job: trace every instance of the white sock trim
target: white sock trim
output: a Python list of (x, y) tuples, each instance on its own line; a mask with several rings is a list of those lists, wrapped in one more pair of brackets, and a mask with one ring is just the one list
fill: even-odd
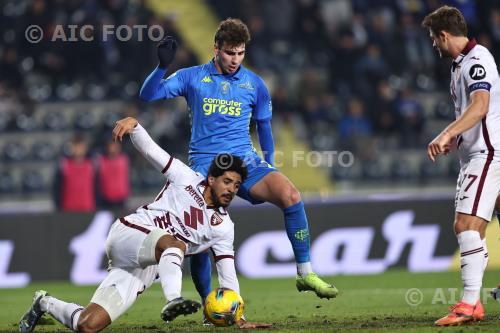
[(303, 277), (310, 273), (312, 273), (312, 267), (310, 262), (306, 262), (304, 263), (297, 263), (297, 274), (301, 277)]
[(162, 257), (166, 255), (170, 255), (171, 254), (176, 255), (181, 258), (182, 261), (184, 257), (184, 250), (183, 252), (180, 248), (174, 247), (170, 247), (166, 249), (162, 252), (161, 258)]
[(83, 310), (83, 308), (79, 308), (75, 310), (74, 310), (72, 314), (70, 319), (71, 329), (75, 331), (76, 333), (78, 330), (78, 324), (79, 318)]

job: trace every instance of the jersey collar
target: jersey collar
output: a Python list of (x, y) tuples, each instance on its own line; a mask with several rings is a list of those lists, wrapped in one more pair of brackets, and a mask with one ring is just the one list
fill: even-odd
[(233, 74), (226, 75), (219, 73), (215, 65), (215, 60), (213, 59), (208, 63), (208, 67), (210, 75), (215, 75), (222, 76), (222, 77), (230, 79), (230, 78), (237, 79), (241, 79), (243, 75), (243, 69), (245, 68), (241, 64), (237, 71)]
[(476, 39), (472, 38), (474, 39), (469, 40), (462, 51), (461, 52), (459, 56), (457, 56), (452, 63), (452, 70), (454, 71), (457, 66), (462, 62), (464, 57), (477, 45), (477, 43)]
[(221, 215), (226, 215), (228, 214), (226, 209), (222, 207), (218, 207), (213, 205), (209, 205), (211, 206), (207, 206), (207, 209), (211, 209), (215, 211)]
[(477, 45), (477, 43), (476, 39), (472, 38), (474, 39), (469, 40), (465, 47), (464, 48), (461, 52), (461, 54), (465, 56), (466, 55)]

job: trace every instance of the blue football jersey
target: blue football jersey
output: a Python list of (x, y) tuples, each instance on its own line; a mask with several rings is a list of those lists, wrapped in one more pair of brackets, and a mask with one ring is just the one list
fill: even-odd
[(249, 133), (250, 120), (264, 120), (272, 118), (272, 108), (271, 99), (267, 88), (260, 77), (242, 65), (236, 73), (229, 75), (219, 74), (212, 60), (206, 64), (179, 70), (160, 82), (160, 88), (166, 98), (181, 96), (185, 97), (191, 114), (192, 130), (189, 151), (191, 163), (198, 158), (203, 159), (219, 153), (226, 152), (241, 156), (245, 155), (254, 150)]

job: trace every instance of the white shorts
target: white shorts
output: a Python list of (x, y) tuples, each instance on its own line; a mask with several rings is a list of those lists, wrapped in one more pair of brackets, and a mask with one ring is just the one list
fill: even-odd
[(474, 158), (462, 165), (457, 182), (455, 201), (456, 212), (479, 217), (489, 222), (490, 221), (494, 210), (496, 199), (499, 194), (500, 188), (500, 162), (481, 158)]
[(141, 224), (133, 221), (127, 221), (122, 218), (115, 221), (111, 227), (106, 242), (106, 251), (109, 261), (109, 268), (120, 268), (125, 269), (144, 268), (150, 265), (156, 265), (155, 252), (156, 244), (161, 237), (168, 234), (166, 230), (154, 226)]
[(155, 279), (157, 274), (157, 266), (149, 266), (143, 269), (139, 268), (127, 270), (116, 268), (111, 268), (106, 278), (101, 283), (92, 297), (91, 302), (99, 305), (104, 308), (113, 322), (115, 320), (128, 310), (142, 292), (149, 288)]
[(140, 294), (152, 284), (156, 277), (157, 273), (157, 269), (155, 255), (155, 249), (158, 239), (168, 233), (164, 230), (156, 227), (119, 219), (111, 226), (106, 243), (106, 250), (109, 261), (108, 275), (100, 285), (92, 297), (91, 302), (102, 306), (108, 313), (112, 321), (116, 319), (126, 311), (135, 301)]

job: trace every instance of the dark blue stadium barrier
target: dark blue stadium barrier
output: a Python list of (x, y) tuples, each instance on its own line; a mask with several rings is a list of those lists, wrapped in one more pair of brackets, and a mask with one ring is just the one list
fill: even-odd
[[(378, 198), (368, 201), (341, 200), (307, 205), (311, 235), (312, 264), (317, 273), (324, 275), (351, 274), (374, 274), (383, 272), (393, 267), (401, 267), (413, 272), (442, 271), (449, 268), (458, 244), (452, 230), (453, 207), (451, 197), (433, 198)], [(104, 244), (110, 224), (123, 213), (99, 212), (93, 214), (32, 214), (0, 215), (0, 287), (20, 287), (32, 281), (45, 280), (69, 280), (77, 284), (96, 284), (105, 276), (107, 262), (104, 250)], [(230, 211), (235, 227), (236, 264), (239, 273), (245, 276), (255, 278), (295, 276), (295, 267), (292, 250), (284, 231), (281, 210), (268, 205), (253, 207), (235, 206)]]

